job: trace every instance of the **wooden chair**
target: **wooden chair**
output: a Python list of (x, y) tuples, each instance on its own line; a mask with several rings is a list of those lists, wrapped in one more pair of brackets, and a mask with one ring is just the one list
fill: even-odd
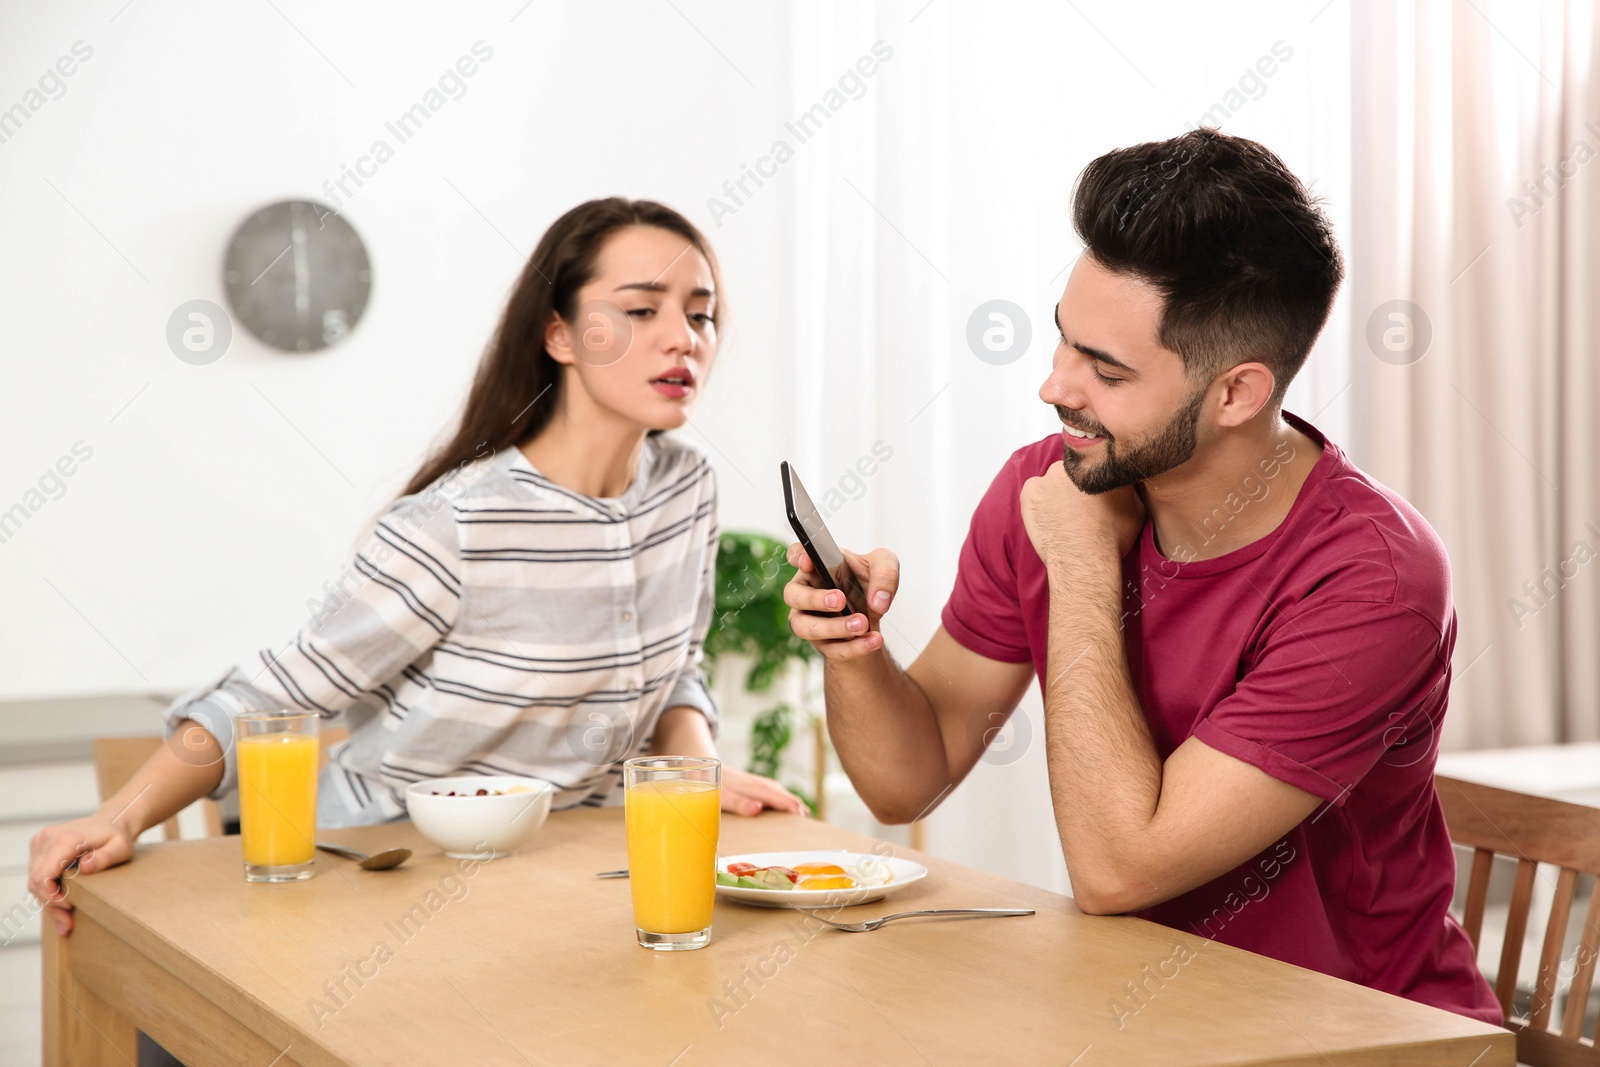
[[(93, 754), (98, 790), (101, 802), (118, 791), (164, 742), (162, 738), (154, 736), (108, 737), (96, 739), (93, 745)], [(220, 836), (223, 831), (220, 809), (216, 802), (207, 798), (198, 801), (203, 818), (204, 836)], [(325, 765), (329, 746), (347, 738), (347, 730), (341, 727), (323, 728), (319, 733), (321, 748), (319, 771)], [(165, 841), (180, 839), (178, 817), (174, 816), (162, 824)]]
[[(1522, 794), (1438, 775), (1436, 784), (1452, 841), (1474, 850), (1463, 923), (1474, 947), (1478, 949), (1494, 857), (1497, 853), (1517, 859), (1517, 868), (1494, 990), (1505, 1014), (1507, 1028), (1516, 1033), (1518, 1060), (1537, 1067), (1600, 1067), (1600, 1050), (1582, 1032), (1600, 946), (1600, 882), (1593, 890), (1583, 926), (1562, 1020), (1552, 1020), (1565, 940), (1580, 874), (1600, 875), (1600, 808)], [(1557, 867), (1556, 886), (1528, 1014), (1517, 1015), (1513, 1001), (1539, 864)]]

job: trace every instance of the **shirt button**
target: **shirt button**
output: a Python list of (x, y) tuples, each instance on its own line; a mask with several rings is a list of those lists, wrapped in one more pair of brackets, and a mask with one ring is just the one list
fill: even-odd
[(624, 611), (621, 616), (623, 622), (631, 622), (633, 618), (633, 613), (629, 611)]

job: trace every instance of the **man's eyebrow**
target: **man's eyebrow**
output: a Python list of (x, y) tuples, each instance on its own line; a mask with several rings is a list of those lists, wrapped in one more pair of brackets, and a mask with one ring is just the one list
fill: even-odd
[[(641, 282), (628, 283), (618, 286), (614, 291), (619, 292), (627, 290), (641, 290), (651, 292), (664, 292), (668, 291), (668, 286), (658, 281), (647, 281)], [(714, 298), (715, 294), (712, 290), (702, 287), (691, 290), (690, 297), (699, 297)]]
[(1118, 359), (1103, 351), (1072, 341), (1072, 347), (1098, 361), (1115, 367), (1134, 378), (1139, 378), (1140, 374), (1137, 370)]
[[(1073, 340), (1071, 347), (1095, 360), (1117, 368), (1133, 378), (1139, 378), (1141, 374), (1137, 370), (1103, 350), (1097, 349)], [(1054, 308), (1054, 319), (1059, 333), (1065, 341), (1064, 331), (1061, 326), (1059, 303)]]

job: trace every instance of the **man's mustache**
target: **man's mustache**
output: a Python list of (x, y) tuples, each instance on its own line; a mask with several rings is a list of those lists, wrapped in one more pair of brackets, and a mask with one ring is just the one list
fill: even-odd
[(1104, 427), (1087, 419), (1079, 412), (1072, 412), (1058, 405), (1053, 405), (1055, 411), (1061, 421), (1070, 425), (1076, 429), (1086, 431), (1097, 436), (1111, 437), (1105, 431)]

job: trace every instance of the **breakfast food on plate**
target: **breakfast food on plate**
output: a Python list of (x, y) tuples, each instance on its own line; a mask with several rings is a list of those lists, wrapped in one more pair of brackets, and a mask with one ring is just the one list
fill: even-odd
[(888, 865), (878, 860), (866, 858), (857, 863), (848, 866), (847, 871), (859, 886), (870, 887), (886, 885), (893, 881), (893, 873)]
[(504, 790), (492, 790), (480, 788), (473, 792), (461, 791), (463, 792), (450, 791), (442, 793), (434, 790), (431, 795), (438, 796), (493, 796), (528, 793), (534, 792), (530, 787), (521, 785), (513, 785)]
[(846, 890), (887, 885), (894, 877), (886, 865), (877, 860), (865, 859), (860, 862), (843, 866), (825, 863), (802, 863), (793, 867), (777, 866), (759, 867), (750, 863), (736, 862), (717, 872), (716, 883), (723, 886), (783, 891), (790, 890)]

